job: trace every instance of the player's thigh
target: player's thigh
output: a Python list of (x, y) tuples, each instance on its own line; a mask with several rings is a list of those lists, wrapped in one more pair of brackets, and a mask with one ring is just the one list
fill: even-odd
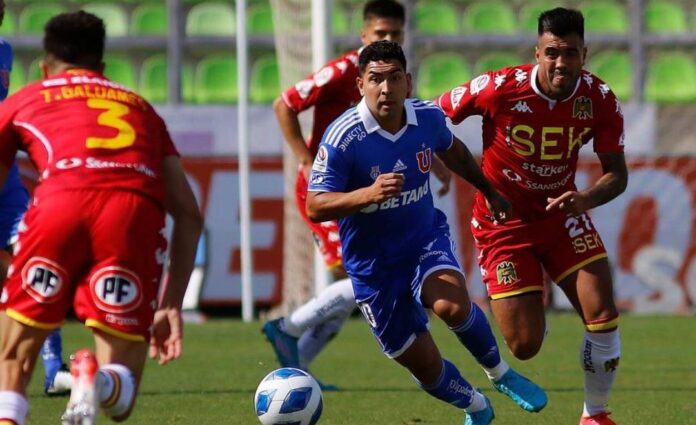
[(133, 341), (147, 341), (156, 303), (156, 297), (162, 271), (166, 242), (161, 233), (164, 223), (164, 215), (161, 208), (148, 199), (130, 192), (104, 193), (101, 206), (102, 212), (95, 221), (90, 233), (93, 249), (93, 263), (82, 284), (78, 286), (75, 298), (75, 312), (90, 327), (120, 338)]
[(428, 317), (419, 301), (414, 298), (409, 287), (411, 276), (406, 274), (392, 273), (389, 281), (366, 283), (357, 280), (354, 286), (357, 305), (368, 322), (375, 337), (385, 355), (390, 358), (398, 357), (407, 350), (419, 334), (428, 330)]
[(426, 331), (418, 334), (412, 344), (401, 354), (394, 358), (398, 363), (406, 368), (421, 382), (425, 384), (430, 384), (436, 381), (441, 373), (442, 365), (442, 357), (430, 333)]
[(470, 301), (463, 274), (459, 270), (451, 269), (440, 269), (427, 276), (423, 283), (421, 294), (421, 299), (424, 306), (432, 309), (434, 313), (450, 326), (455, 326), (464, 322), (468, 316), (470, 311)]
[(491, 301), (491, 308), (506, 343), (511, 351), (517, 358), (526, 359), (533, 357), (539, 350), (543, 342), (546, 326), (542, 292), (535, 291), (504, 298), (496, 299)]
[(559, 285), (585, 323), (615, 318), (619, 315), (614, 301), (613, 284), (610, 266), (607, 258), (601, 258), (584, 266), (562, 280)]
[(15, 255), (12, 260), (9, 273), (3, 289), (5, 295), (2, 307), (14, 319), (26, 324), (47, 328), (59, 327), (72, 300), (74, 282), (80, 278), (89, 256), (89, 242), (82, 211), (84, 196), (69, 191), (43, 198), (27, 212), (17, 243)]
[(149, 345), (146, 341), (133, 341), (124, 339), (95, 329), (94, 333), (97, 359), (99, 364), (107, 364), (112, 363), (121, 364), (129, 368), (139, 384), (142, 374)]

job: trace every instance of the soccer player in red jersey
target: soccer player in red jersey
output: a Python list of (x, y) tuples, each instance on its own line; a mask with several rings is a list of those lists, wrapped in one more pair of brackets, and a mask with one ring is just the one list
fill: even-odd
[[(587, 51), (584, 42), (584, 19), (579, 11), (558, 8), (542, 13), (539, 18), (535, 65), (522, 65), (489, 72), (440, 96), (437, 103), (456, 124), (472, 115), (483, 115), (483, 152), (482, 167), (485, 175), (512, 204), (512, 216), (504, 223), (498, 223), (489, 215), (484, 198), (479, 192), (476, 196), (471, 227), (480, 252), (479, 261), (491, 300), (491, 306), (509, 349), (520, 359), (530, 359), (540, 350), (546, 330), (542, 293), (543, 269), (562, 288), (584, 322), (586, 329), (580, 351), (580, 360), (585, 376), (585, 398), (581, 424), (615, 424), (608, 416), (607, 404), (620, 356), (618, 314), (613, 295), (612, 275), (603, 243), (588, 214), (588, 210), (611, 201), (625, 190), (628, 177), (623, 151), (624, 135), (621, 106), (609, 87), (596, 76), (582, 69)], [(588, 189), (579, 191), (574, 183), (579, 149), (590, 142), (601, 163), (603, 176)]]
[[(117, 421), (126, 419), (132, 410), (148, 349), (163, 364), (180, 356), (182, 348), (181, 304), (192, 267), (202, 222), (199, 210), (164, 122), (145, 99), (103, 76), (104, 24), (97, 16), (82, 11), (55, 16), (46, 24), (44, 41), (43, 80), (26, 86), (0, 105), (0, 182), (4, 180), (17, 151), (25, 150), (41, 176), (27, 213), (0, 302), (0, 423), (23, 425), (28, 409), (26, 390), (41, 344), (50, 332), (61, 325), (70, 306), (94, 333), (97, 354), (82, 349), (74, 356), (71, 369), (74, 381), (71, 397), (62, 419), (64, 424), (93, 424), (100, 406), (106, 415)], [(158, 296), (166, 245), (162, 234), (166, 210), (174, 219), (168, 283)]]
[[(337, 222), (312, 223), (307, 217), (305, 210), (309, 172), (317, 152), (320, 141), (328, 125), (349, 108), (357, 104), (361, 98), (356, 81), (359, 76), (358, 65), (359, 49), (347, 53), (327, 64), (320, 70), (286, 90), (273, 104), (284, 138), (300, 163), (296, 183), (296, 199), (298, 210), (311, 230), (328, 269), (332, 272), (335, 282), (311, 300), (286, 317), (267, 322), (262, 328), (282, 365), (307, 369), (309, 364), (339, 330), (356, 305), (351, 285), (343, 267)], [(403, 42), (405, 17), (404, 7), (394, 0), (373, 0), (366, 3), (363, 9), (364, 26), (361, 35), (363, 47), (375, 41), (384, 40)], [(440, 161), (435, 160), (432, 167), (433, 172), (443, 184), (438, 193), (443, 196), (449, 189), (450, 173)], [(312, 131), (306, 142), (301, 132), (298, 114), (314, 106)], [(321, 385), (325, 390), (333, 387)]]

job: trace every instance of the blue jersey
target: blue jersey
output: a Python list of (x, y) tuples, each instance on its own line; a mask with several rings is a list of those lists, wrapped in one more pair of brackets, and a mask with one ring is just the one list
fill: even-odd
[[(17, 226), (27, 207), (29, 196), (27, 191), (21, 183), (20, 176), (16, 163), (14, 163), (10, 169), (5, 183), (0, 194), (0, 249), (4, 249), (8, 245), (8, 241), (12, 235), (16, 232)], [(0, 39), (0, 100), (4, 100), (7, 97), (10, 83), (10, 72), (12, 68), (12, 49), (7, 41)]]
[(388, 274), (390, 267), (416, 255), (431, 238), (437, 226), (441, 225), (444, 218), (443, 214), (434, 207), (429, 181), (431, 159), (434, 152), (449, 149), (454, 139), (446, 124), (445, 118), (441, 110), (430, 103), (408, 98), (405, 103), (406, 125), (396, 134), (391, 134), (382, 129), (374, 118), (363, 100), (355, 107), (348, 110), (330, 125), (325, 133), (313, 166), (308, 190), (316, 192), (348, 192), (372, 185), (378, 174), (392, 172), (404, 173), (405, 179), (400, 196), (381, 203), (368, 206), (359, 212), (338, 220), (343, 253), (343, 262), (351, 278), (379, 278), (383, 274)]

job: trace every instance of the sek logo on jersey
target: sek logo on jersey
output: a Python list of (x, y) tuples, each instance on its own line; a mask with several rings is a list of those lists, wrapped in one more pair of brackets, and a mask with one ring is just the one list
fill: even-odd
[(139, 306), (143, 297), (141, 284), (139, 278), (132, 272), (126, 269), (114, 266), (99, 269), (90, 279), (90, 288), (94, 297), (94, 301), (101, 310), (111, 313), (124, 313), (132, 310)]
[(312, 168), (312, 170), (317, 171), (322, 173), (326, 172), (328, 160), (328, 151), (324, 145), (320, 146)]
[(43, 257), (32, 257), (25, 265), (22, 270), (22, 288), (34, 299), (40, 303), (51, 303), (56, 301), (62, 290), (67, 279), (67, 274), (59, 265)]

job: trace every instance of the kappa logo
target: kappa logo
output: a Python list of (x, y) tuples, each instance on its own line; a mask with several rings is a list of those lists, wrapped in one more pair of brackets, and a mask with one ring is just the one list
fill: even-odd
[(393, 168), (393, 172), (397, 172), (402, 171), (407, 169), (407, 166), (399, 159), (397, 159), (397, 161), (394, 166)]
[(531, 113), (533, 112), (531, 108), (528, 105), (526, 101), (519, 101), (509, 110), (520, 112)]
[(482, 74), (471, 81), (470, 86), (470, 91), (472, 95), (476, 95), (480, 92), (489, 84), (490, 80), (490, 76), (487, 74)]
[(513, 262), (507, 261), (503, 261), (496, 266), (497, 281), (499, 285), (510, 285), (516, 282), (518, 279), (515, 267)]
[(418, 151), (416, 155), (419, 169), (422, 173), (429, 173), (431, 166), (431, 148), (427, 148), (422, 151)]
[(582, 76), (582, 77), (586, 84), (587, 84), (588, 88), (591, 88), (593, 81), (593, 77), (588, 73), (587, 73)]
[(494, 79), (494, 85), (495, 83), (494, 89), (496, 90), (505, 83), (506, 79), (506, 76), (503, 74), (497, 74)]
[(517, 83), (518, 88), (523, 82), (527, 80), (528, 76), (528, 73), (519, 68), (515, 70), (515, 79)]
[(90, 290), (94, 296), (94, 300), (98, 308), (109, 313), (125, 313), (133, 310), (141, 304), (143, 297), (142, 286), (138, 277), (134, 272), (117, 266), (111, 266), (100, 269), (90, 277)]
[(22, 288), (36, 301), (43, 304), (53, 303), (58, 299), (64, 287), (67, 280), (67, 274), (62, 267), (52, 261), (42, 257), (33, 257), (26, 263), (22, 269)]
[(321, 145), (319, 148), (318, 152), (312, 167), (312, 170), (324, 173), (326, 172), (329, 154), (327, 149), (325, 146)]
[(602, 98), (605, 99), (607, 94), (610, 92), (610, 89), (608, 85), (606, 84), (600, 84), (598, 88), (599, 88), (600, 93), (602, 94)]
[(592, 102), (590, 98), (583, 96), (579, 96), (581, 97), (576, 98), (574, 103), (573, 110), (573, 118), (577, 118), (582, 120), (587, 119), (592, 119), (593, 115), (593, 109)]

